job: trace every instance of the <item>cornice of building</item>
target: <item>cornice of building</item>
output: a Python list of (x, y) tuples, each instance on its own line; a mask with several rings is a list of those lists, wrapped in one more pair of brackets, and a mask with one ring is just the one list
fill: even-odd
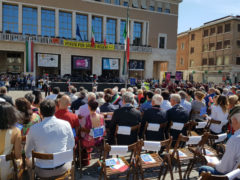
[(183, 1), (181, 0), (156, 0), (156, 2), (161, 2), (166, 3), (177, 4), (177, 5)]
[(236, 15), (238, 16), (228, 16), (221, 18), (211, 21), (204, 23), (202, 26), (192, 29), (191, 28), (187, 31), (182, 32), (177, 35), (177, 37), (179, 37), (189, 34), (191, 32), (193, 32), (204, 28), (207, 27), (222, 23), (233, 20), (239, 20), (240, 22), (240, 16)]

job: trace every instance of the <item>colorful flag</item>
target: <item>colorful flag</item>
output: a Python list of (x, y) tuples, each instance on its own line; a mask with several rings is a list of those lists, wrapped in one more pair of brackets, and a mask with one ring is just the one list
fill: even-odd
[(94, 47), (95, 45), (95, 40), (93, 28), (92, 27), (92, 32), (91, 43), (91, 47)]
[(26, 41), (26, 72), (33, 72), (34, 68), (34, 60), (33, 47), (34, 49), (33, 40), (32, 42), (29, 38), (29, 41)]
[(77, 25), (76, 35), (79, 36), (81, 41), (83, 41), (81, 36), (80, 31), (78, 24)]

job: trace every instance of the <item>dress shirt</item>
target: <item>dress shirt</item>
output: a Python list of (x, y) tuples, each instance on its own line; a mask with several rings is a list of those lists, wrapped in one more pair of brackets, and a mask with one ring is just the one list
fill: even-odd
[(212, 124), (210, 127), (211, 131), (213, 131), (213, 132), (218, 134), (222, 132), (222, 127), (228, 123), (227, 116), (228, 118), (228, 113), (224, 113), (221, 107), (219, 106), (214, 106), (216, 105), (212, 106), (212, 109), (211, 118), (215, 120), (221, 121), (221, 124)]
[(71, 103), (77, 100), (78, 99), (78, 95), (77, 97), (76, 95), (71, 93), (69, 96), (71, 100)]
[[(215, 166), (216, 170), (221, 173), (226, 174), (236, 169), (240, 163), (240, 129), (236, 131), (235, 131), (234, 135), (229, 139), (226, 145), (226, 150), (224, 154), (220, 163)], [(238, 178), (240, 178), (239, 176)]]
[(180, 103), (181, 107), (182, 105), (183, 107), (188, 113), (189, 115), (191, 110), (192, 109), (191, 104), (191, 103), (187, 101), (184, 99), (182, 99)]
[(140, 110), (142, 112), (146, 111), (148, 109), (152, 108), (151, 100), (149, 101), (148, 101), (142, 104)]
[(55, 114), (56, 117), (60, 119), (65, 120), (69, 122), (72, 128), (80, 127), (79, 126), (79, 122), (78, 117), (77, 115), (72, 113), (67, 110), (61, 109), (59, 109)]
[(167, 100), (163, 100), (161, 106), (162, 109), (166, 111), (172, 108), (172, 107), (169, 101)]
[(57, 98), (58, 94), (52, 94), (48, 96), (44, 99), (56, 100), (55, 99)]
[[(69, 123), (63, 120), (58, 119), (54, 116), (50, 116), (52, 117), (47, 117), (43, 119), (43, 121), (39, 123), (32, 126), (31, 127), (27, 137), (25, 149), (27, 159), (32, 157), (32, 150), (33, 150), (40, 153), (48, 153), (53, 154), (51, 153), (65, 152), (65, 151), (73, 149), (73, 148), (75, 144), (72, 129)], [(45, 161), (47, 160), (38, 160), (37, 158), (36, 162), (36, 166), (40, 167), (41, 168), (54, 168), (51, 160)]]

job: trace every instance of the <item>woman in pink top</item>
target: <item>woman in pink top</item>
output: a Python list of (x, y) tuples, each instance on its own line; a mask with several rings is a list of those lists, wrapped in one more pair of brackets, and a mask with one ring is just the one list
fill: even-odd
[[(88, 106), (90, 113), (91, 114), (86, 117), (86, 123), (84, 127), (86, 130), (90, 130), (90, 132), (85, 134), (81, 142), (83, 144), (81, 144), (83, 148), (82, 156), (83, 160), (82, 164), (84, 165), (88, 165), (90, 164), (91, 154), (93, 147), (96, 146), (101, 143), (105, 134), (104, 117), (96, 112), (96, 111), (98, 107), (98, 103), (94, 100), (92, 100), (88, 102)], [(94, 137), (94, 129), (95, 129), (98, 128), (102, 129), (103, 132), (102, 135), (98, 136), (99, 137)]]

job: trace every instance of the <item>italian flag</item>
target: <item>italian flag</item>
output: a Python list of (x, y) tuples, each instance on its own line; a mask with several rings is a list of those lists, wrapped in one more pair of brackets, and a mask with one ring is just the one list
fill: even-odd
[(94, 47), (95, 45), (95, 38), (93, 29), (92, 27), (91, 40), (91, 47)]
[(125, 51), (124, 56), (123, 69), (122, 74), (125, 75), (127, 74), (127, 69), (129, 61), (130, 51), (130, 46), (129, 31), (129, 20), (127, 15), (127, 20), (126, 22), (124, 31), (123, 36), (125, 39)]
[(33, 41), (29, 40), (30, 41), (26, 41), (26, 72), (33, 72), (34, 68), (34, 55), (33, 50), (34, 46)]

